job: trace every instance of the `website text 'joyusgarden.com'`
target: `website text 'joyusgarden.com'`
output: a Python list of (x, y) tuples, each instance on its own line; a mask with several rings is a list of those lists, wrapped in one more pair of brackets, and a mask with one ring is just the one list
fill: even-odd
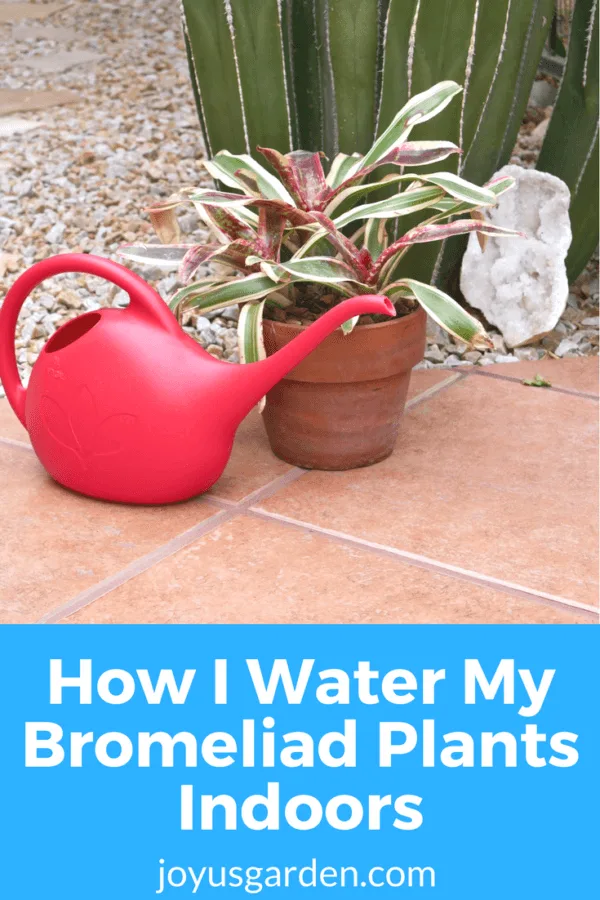
[(322, 865), (314, 858), (305, 866), (215, 866), (211, 865), (189, 866), (172, 866), (163, 859), (159, 860), (157, 895), (172, 893), (178, 889), (195, 894), (211, 889), (226, 888), (239, 888), (249, 894), (258, 894), (269, 888), (286, 888), (292, 891), (302, 888), (312, 889), (329, 888), (430, 888), (436, 887), (436, 872), (431, 866), (374, 866), (361, 873), (355, 866), (340, 866)]

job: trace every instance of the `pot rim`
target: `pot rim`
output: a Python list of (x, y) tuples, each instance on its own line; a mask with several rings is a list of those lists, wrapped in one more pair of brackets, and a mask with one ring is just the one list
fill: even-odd
[[(377, 329), (392, 326), (397, 326), (401, 323), (407, 321), (420, 314), (427, 315), (424, 309), (419, 304), (418, 307), (407, 315), (391, 317), (387, 320), (383, 322), (370, 324), (356, 325), (352, 333), (354, 333), (359, 327), (361, 331)], [(315, 322), (310, 322), (306, 324), (300, 324), (284, 322), (272, 319), (263, 319), (263, 324), (268, 324), (283, 328), (287, 328), (299, 330), (310, 327)]]

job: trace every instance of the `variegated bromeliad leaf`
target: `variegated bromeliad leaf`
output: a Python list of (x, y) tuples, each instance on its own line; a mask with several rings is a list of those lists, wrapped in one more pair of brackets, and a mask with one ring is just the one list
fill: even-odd
[[(170, 306), (178, 313), (191, 309), (205, 313), (238, 303), (242, 306), (239, 322), (240, 359), (247, 362), (259, 360), (264, 353), (261, 333), (264, 308), (290, 305), (289, 288), (293, 285), (324, 285), (340, 299), (358, 294), (386, 293), (397, 302), (410, 297), (444, 328), (467, 343), (478, 347), (489, 342), (482, 325), (445, 292), (398, 270), (410, 248), (476, 232), (482, 241), (519, 235), (490, 223), (484, 213), (512, 183), (511, 179), (495, 180), (480, 188), (454, 172), (432, 170), (436, 163), (460, 155), (458, 146), (450, 141), (412, 140), (412, 129), (443, 111), (461, 91), (457, 84), (447, 81), (411, 98), (365, 155), (337, 156), (326, 176), (321, 154), (314, 152), (281, 153), (261, 146), (264, 165), (245, 153), (218, 152), (204, 166), (226, 190), (204, 189), (181, 191), (148, 210), (160, 238), (178, 233), (176, 211), (181, 204), (192, 203), (213, 232), (214, 241), (196, 245), (176, 243), (122, 247), (121, 255), (136, 262), (164, 260), (177, 267), (183, 286), (171, 297)], [(200, 266), (219, 264), (218, 273), (197, 278)], [(346, 334), (357, 324), (352, 320), (343, 326)], [(393, 224), (401, 231), (396, 240), (391, 238)], [(413, 219), (419, 214), (425, 218), (416, 226)], [(402, 234), (400, 224), (410, 222)]]

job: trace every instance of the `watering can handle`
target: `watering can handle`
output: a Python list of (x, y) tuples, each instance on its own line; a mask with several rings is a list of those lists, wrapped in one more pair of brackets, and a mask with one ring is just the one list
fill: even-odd
[(143, 279), (123, 266), (108, 259), (86, 254), (62, 254), (36, 263), (18, 278), (7, 294), (0, 310), (0, 378), (10, 404), (21, 422), (25, 425), (25, 403), (26, 391), (21, 382), (16, 361), (14, 337), (18, 316), (23, 304), (32, 290), (47, 278), (64, 273), (80, 273), (102, 277), (129, 293), (132, 309), (169, 331), (178, 332), (179, 328), (177, 321), (162, 299)]

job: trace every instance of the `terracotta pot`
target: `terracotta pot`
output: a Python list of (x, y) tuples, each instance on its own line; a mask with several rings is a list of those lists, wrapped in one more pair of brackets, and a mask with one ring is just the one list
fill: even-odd
[[(411, 369), (423, 358), (426, 339), (426, 315), (421, 308), (409, 315), (378, 324), (357, 326), (350, 335), (343, 335), (339, 329), (330, 336), (268, 394), (263, 417), (270, 445), (276, 456), (294, 465), (307, 469), (342, 470), (370, 465), (388, 457), (394, 449), (410, 380)], [(264, 336), (267, 353), (271, 355), (294, 338), (305, 326), (264, 320)]]

